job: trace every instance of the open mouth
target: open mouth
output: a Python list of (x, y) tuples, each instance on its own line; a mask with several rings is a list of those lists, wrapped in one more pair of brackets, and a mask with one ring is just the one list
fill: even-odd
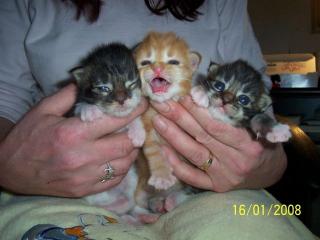
[(153, 93), (157, 93), (159, 94), (167, 92), (169, 87), (170, 87), (171, 83), (165, 79), (164, 78), (156, 77), (150, 82), (150, 86), (152, 90)]

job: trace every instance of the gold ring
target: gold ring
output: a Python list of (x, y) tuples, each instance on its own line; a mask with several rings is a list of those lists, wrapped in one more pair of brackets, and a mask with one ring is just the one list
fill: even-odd
[(213, 160), (213, 155), (212, 157), (211, 153), (209, 159), (204, 162), (199, 168), (204, 171), (207, 172), (209, 168), (212, 164)]
[(100, 177), (100, 182), (103, 183), (106, 181), (110, 180), (114, 178), (114, 173), (115, 171), (109, 162), (108, 161), (104, 170), (105, 174), (104, 176)]

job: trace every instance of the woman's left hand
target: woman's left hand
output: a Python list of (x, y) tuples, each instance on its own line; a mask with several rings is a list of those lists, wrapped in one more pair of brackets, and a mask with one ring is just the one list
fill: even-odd
[[(277, 144), (272, 148), (265, 148), (257, 141), (253, 140), (247, 131), (213, 119), (207, 110), (194, 104), (190, 96), (186, 96), (178, 102), (168, 101), (164, 103), (152, 103), (153, 106), (160, 114), (154, 117), (153, 122), (155, 127), (158, 132), (169, 144), (168, 146), (162, 146), (162, 150), (173, 170), (175, 175), (181, 180), (195, 187), (220, 192), (228, 191), (233, 189), (246, 188), (261, 188), (269, 186), (275, 183), (282, 175), (286, 167), (286, 157), (281, 144)], [(212, 163), (207, 170), (203, 170), (203, 167), (211, 157)], [(185, 157), (191, 164), (180, 159), (176, 152)]]

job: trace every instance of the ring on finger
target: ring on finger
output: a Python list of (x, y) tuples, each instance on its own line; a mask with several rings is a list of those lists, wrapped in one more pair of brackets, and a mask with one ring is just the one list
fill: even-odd
[(202, 164), (199, 168), (204, 171), (207, 172), (211, 165), (212, 165), (213, 159), (214, 158), (213, 154), (210, 154), (209, 158)]
[(114, 174), (115, 170), (114, 169), (108, 161), (104, 170), (105, 173), (104, 176), (100, 177), (100, 182), (103, 183), (114, 178)]

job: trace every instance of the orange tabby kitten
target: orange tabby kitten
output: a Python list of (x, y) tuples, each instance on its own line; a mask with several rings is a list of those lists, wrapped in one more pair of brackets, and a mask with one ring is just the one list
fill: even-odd
[[(162, 102), (170, 99), (177, 100), (181, 97), (189, 93), (192, 85), (192, 75), (198, 67), (201, 59), (200, 55), (195, 52), (191, 52), (186, 42), (171, 32), (164, 33), (150, 32), (144, 39), (135, 50), (135, 57), (142, 83), (142, 91), (144, 95), (154, 101)], [(142, 119), (146, 133), (146, 139), (143, 147), (143, 151), (148, 163), (150, 176), (148, 180), (148, 184), (159, 190), (165, 190), (174, 185), (177, 181), (176, 177), (172, 174), (172, 170), (162, 155), (159, 146), (165, 142), (156, 132), (152, 124), (152, 118), (158, 113), (150, 106), (146, 113), (142, 117)]]

